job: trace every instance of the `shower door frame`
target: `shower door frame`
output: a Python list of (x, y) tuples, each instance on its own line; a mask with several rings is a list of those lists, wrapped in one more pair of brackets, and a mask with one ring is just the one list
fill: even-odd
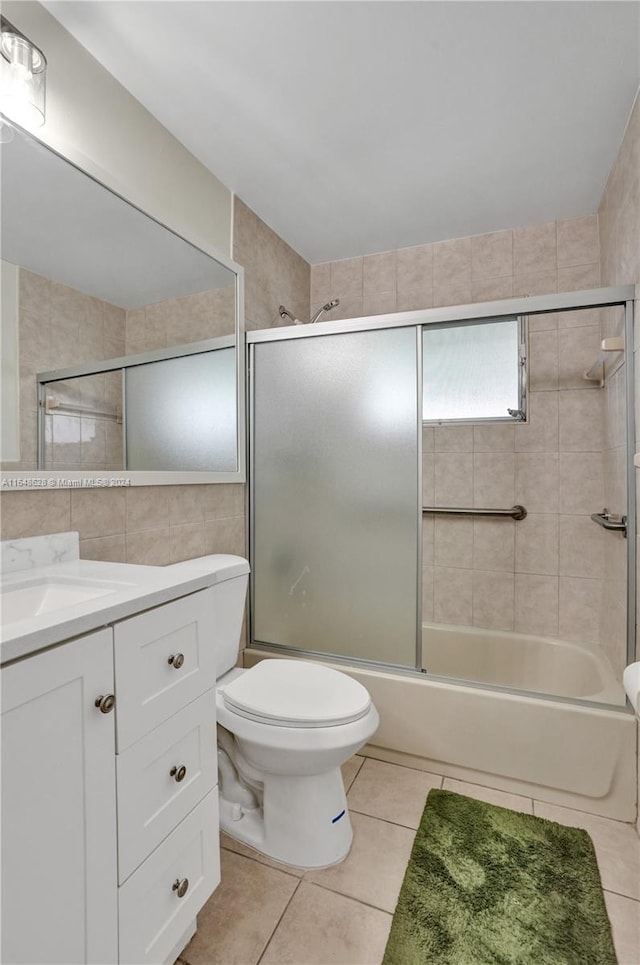
[[(626, 365), (627, 527), (627, 635), (626, 664), (636, 660), (636, 524), (635, 433), (634, 326), (635, 303), (640, 294), (637, 286), (629, 285), (506, 299), (502, 300), (392, 313), (323, 322), (316, 325), (287, 326), (246, 332), (248, 385), (247, 400), (248, 479), (247, 498), (247, 553), (252, 565), (254, 558), (254, 347), (257, 343), (386, 329), (412, 327), (416, 330), (417, 352), (418, 398), (416, 402), (420, 412), (422, 403), (422, 330), (425, 325), (462, 322), (481, 322), (489, 318), (541, 315), (573, 310), (622, 307), (624, 314), (625, 361)], [(323, 660), (418, 676), (426, 673), (421, 667), (421, 633), (422, 629), (421, 596), (422, 558), (421, 553), (422, 487), (422, 422), (420, 418), (418, 432), (419, 505), (416, 509), (418, 580), (416, 624), (416, 667), (412, 668), (326, 653), (302, 650), (256, 640), (254, 636), (254, 580), (250, 580), (248, 623), (248, 647), (286, 655), (307, 656)], [(463, 686), (478, 687), (477, 682), (429, 674), (430, 679)], [(482, 683), (484, 689), (532, 696), (530, 692)], [(580, 699), (580, 705), (625, 711), (624, 707)], [(576, 699), (536, 693), (537, 697), (575, 704)]]

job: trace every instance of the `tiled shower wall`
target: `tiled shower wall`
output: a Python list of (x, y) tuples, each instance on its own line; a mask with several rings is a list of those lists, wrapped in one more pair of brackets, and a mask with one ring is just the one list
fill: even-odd
[[(524, 521), (424, 516), (423, 529), (423, 614), (426, 621), (517, 631), (596, 643), (600, 640), (600, 603), (603, 575), (603, 533), (589, 519), (590, 513), (602, 510), (603, 391), (581, 377), (599, 355), (600, 315), (596, 312), (573, 312), (530, 318), (529, 353), (530, 422), (526, 425), (452, 426), (423, 430), (423, 504), (506, 508), (520, 501), (530, 513)], [(392, 251), (312, 267), (312, 302), (340, 297), (339, 316), (374, 314), (450, 304), (595, 287), (599, 285), (598, 218), (591, 216)]]
[[(624, 284), (640, 285), (640, 96), (637, 97), (619, 153), (609, 178), (598, 212), (600, 239), (602, 280), (605, 285)], [(640, 450), (640, 322), (637, 317), (634, 351), (636, 412), (636, 453)], [(636, 510), (640, 512), (640, 472), (636, 471)], [(640, 722), (638, 732), (638, 798), (640, 801)], [(640, 658), (640, 626), (636, 625), (636, 660)], [(638, 564), (640, 554), (640, 537), (636, 535), (636, 560)], [(640, 585), (637, 598), (640, 604)], [(640, 833), (640, 814), (637, 827)], [(640, 624), (637, 615), (635, 623)]]
[(259, 218), (237, 196), (234, 200), (233, 241), (233, 257), (245, 270), (245, 326), (247, 331), (290, 324), (288, 319), (280, 317), (278, 309), (282, 303), (296, 318), (306, 322), (310, 316), (310, 265)]
[(341, 305), (327, 317), (345, 318), (458, 304), (597, 287), (600, 280), (597, 217), (591, 216), (395, 250), (313, 266), (311, 273), (311, 303), (320, 305), (329, 299), (340, 298)]

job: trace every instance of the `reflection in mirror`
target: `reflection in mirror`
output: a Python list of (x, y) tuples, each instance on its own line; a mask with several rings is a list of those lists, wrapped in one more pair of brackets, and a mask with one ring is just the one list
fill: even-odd
[(177, 470), (205, 471), (214, 467), (221, 471), (235, 468), (236, 454), (236, 428), (234, 348), (222, 348), (215, 351), (193, 354), (125, 369), (125, 456), (127, 469), (154, 470), (168, 467)]
[[(96, 367), (95, 363), (226, 336), (230, 339), (233, 375), (211, 393), (201, 409), (210, 423), (225, 425), (226, 439), (214, 450), (224, 454), (219, 463), (206, 465), (209, 471), (238, 473), (240, 467), (237, 408), (238, 393), (236, 347), (240, 329), (235, 266), (220, 263), (121, 199), (26, 133), (12, 128), (12, 140), (2, 145), (2, 257), (16, 277), (19, 342), (19, 442), (19, 451), (2, 451), (3, 471), (38, 469), (38, 407), (36, 374), (71, 368)], [(60, 381), (46, 390), (59, 404), (44, 421), (43, 468), (117, 471), (125, 467), (122, 421), (122, 372), (103, 372)], [(171, 441), (159, 439), (152, 470), (196, 469), (180, 457), (172, 458)], [(216, 420), (206, 407), (220, 404), (225, 416)], [(234, 440), (230, 445), (228, 433), (232, 408)]]
[(237, 418), (235, 398), (235, 340), (232, 335), (171, 349), (151, 352), (116, 360), (120, 368), (106, 371), (104, 365), (96, 364), (90, 373), (85, 365), (77, 373), (70, 369), (39, 375), (38, 468), (43, 470), (224, 472), (235, 472), (237, 455)]

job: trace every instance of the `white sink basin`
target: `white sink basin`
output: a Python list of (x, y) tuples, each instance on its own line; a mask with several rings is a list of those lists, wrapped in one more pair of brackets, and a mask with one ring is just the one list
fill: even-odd
[(3, 624), (9, 623), (77, 604), (112, 593), (121, 588), (92, 581), (77, 581), (72, 578), (41, 577), (30, 581), (22, 582), (16, 586), (3, 588), (0, 594), (0, 615)]

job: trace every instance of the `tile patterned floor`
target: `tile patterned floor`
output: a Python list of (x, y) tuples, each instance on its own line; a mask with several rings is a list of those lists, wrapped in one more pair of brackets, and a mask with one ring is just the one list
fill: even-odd
[(354, 842), (348, 858), (336, 868), (304, 872), (279, 864), (222, 835), (222, 883), (198, 916), (198, 931), (177, 962), (184, 965), (379, 965), (382, 959), (399, 890), (428, 790), (440, 787), (506, 807), (587, 829), (594, 842), (620, 965), (640, 965), (640, 840), (633, 826), (548, 804), (525, 797), (359, 756), (344, 764), (343, 772), (354, 831)]

